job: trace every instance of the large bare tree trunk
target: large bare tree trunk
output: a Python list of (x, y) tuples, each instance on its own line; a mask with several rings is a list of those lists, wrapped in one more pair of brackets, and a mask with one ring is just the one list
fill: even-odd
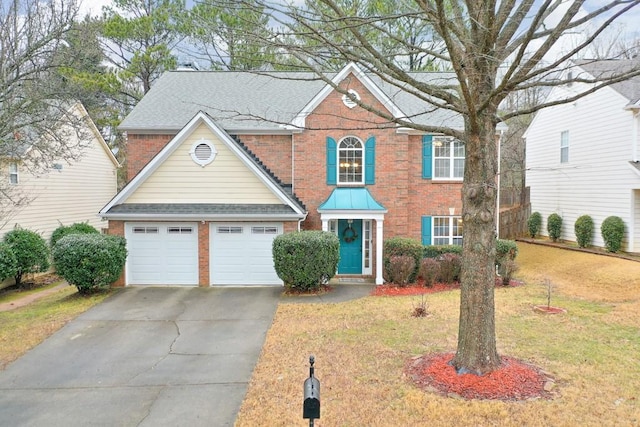
[(473, 123), (467, 122), (466, 143), (466, 159), (463, 189), (463, 212), (464, 236), (458, 347), (453, 363), (458, 373), (472, 373), (481, 375), (496, 369), (501, 363), (496, 349), (494, 297), (495, 275), (496, 208), (497, 182), (497, 146), (494, 116), (485, 112)]

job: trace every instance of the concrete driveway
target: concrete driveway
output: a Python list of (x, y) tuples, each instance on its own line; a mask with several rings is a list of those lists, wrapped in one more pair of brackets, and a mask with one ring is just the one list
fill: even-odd
[(271, 324), (282, 288), (189, 288), (135, 287), (124, 289), (76, 319), (0, 373), (0, 425), (29, 426), (232, 426), (268, 330)]

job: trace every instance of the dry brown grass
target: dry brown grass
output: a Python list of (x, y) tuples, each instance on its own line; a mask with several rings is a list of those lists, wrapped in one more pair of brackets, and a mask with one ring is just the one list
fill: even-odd
[(83, 312), (100, 302), (109, 294), (102, 293), (87, 297), (79, 295), (75, 287), (67, 286), (67, 287), (51, 295), (42, 298), (26, 306), (9, 311), (0, 312), (0, 370), (35, 346)]
[[(640, 263), (519, 243), (519, 277), (526, 281), (526, 286), (496, 289), (497, 333), (500, 353), (524, 359), (543, 368), (557, 380), (555, 399), (512, 403), (496, 401), (466, 401), (427, 393), (415, 387), (402, 373), (406, 362), (421, 354), (454, 350), (456, 345), (459, 292), (455, 291), (427, 296), (430, 317), (412, 318), (411, 313), (420, 297), (369, 297), (341, 304), (280, 304), (237, 421), (236, 426), (283, 426), (302, 425), (302, 384), (308, 373), (308, 355), (316, 355), (316, 374), (321, 382), (322, 411), (318, 426), (397, 426), (418, 425), (441, 426), (462, 425), (467, 426), (575, 426), (640, 425), (640, 322), (638, 318)], [(568, 308), (568, 313), (560, 316), (546, 316), (534, 313), (530, 306), (546, 303), (546, 291), (541, 284), (547, 277), (555, 286), (552, 304)]]

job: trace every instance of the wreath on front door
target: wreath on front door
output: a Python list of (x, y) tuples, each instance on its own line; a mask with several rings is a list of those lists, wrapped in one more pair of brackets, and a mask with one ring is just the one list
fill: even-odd
[(356, 232), (352, 227), (350, 223), (344, 230), (342, 234), (342, 237), (345, 242), (350, 243), (354, 241), (358, 238), (358, 236)]

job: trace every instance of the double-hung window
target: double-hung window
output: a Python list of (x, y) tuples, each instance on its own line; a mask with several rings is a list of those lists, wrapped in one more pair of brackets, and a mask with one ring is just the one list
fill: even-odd
[(363, 184), (363, 158), (364, 148), (362, 142), (356, 137), (349, 136), (342, 139), (338, 145), (338, 184)]
[(10, 184), (14, 185), (18, 184), (19, 180), (18, 171), (18, 164), (15, 162), (13, 162), (9, 164), (9, 180)]
[(450, 179), (461, 180), (464, 175), (465, 151), (465, 147), (464, 143), (458, 140), (450, 138), (441, 138), (437, 137), (433, 139), (433, 156), (434, 162), (433, 175), (434, 179)]
[(447, 216), (443, 217), (433, 217), (433, 245), (462, 245), (462, 237), (463, 227), (462, 218), (458, 216)]
[(562, 131), (561, 133), (560, 146), (560, 162), (563, 163), (568, 163), (569, 161), (569, 131)]

